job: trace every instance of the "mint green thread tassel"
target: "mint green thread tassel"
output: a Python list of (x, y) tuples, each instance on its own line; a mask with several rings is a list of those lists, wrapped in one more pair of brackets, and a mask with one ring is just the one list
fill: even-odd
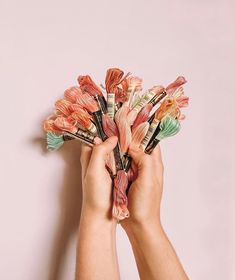
[(161, 120), (160, 125), (160, 130), (153, 140), (148, 145), (145, 150), (145, 153), (150, 154), (151, 154), (153, 150), (162, 139), (172, 136), (178, 133), (180, 129), (180, 122), (169, 115), (167, 115)]
[(53, 132), (48, 132), (47, 135), (47, 149), (50, 151), (54, 151), (59, 149), (64, 143), (63, 135), (58, 135)]
[(165, 138), (173, 136), (179, 132), (181, 127), (180, 124), (180, 122), (176, 119), (170, 116), (171, 115), (167, 115), (161, 120), (160, 125), (160, 131), (156, 137), (159, 141), (160, 141)]

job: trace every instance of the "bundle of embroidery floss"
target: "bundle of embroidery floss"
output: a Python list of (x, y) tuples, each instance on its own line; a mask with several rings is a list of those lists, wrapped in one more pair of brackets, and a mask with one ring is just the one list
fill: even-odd
[(185, 117), (181, 112), (182, 108), (188, 106), (189, 97), (185, 96), (183, 86), (186, 82), (185, 78), (180, 76), (166, 87), (159, 85), (153, 87), (143, 92), (142, 89), (142, 79), (129, 73), (125, 74), (123, 71), (117, 68), (112, 68), (107, 70), (105, 81), (105, 85), (98, 86), (89, 75), (77, 77), (78, 85), (68, 88), (64, 93), (64, 97), (56, 101), (54, 112), (44, 123), (44, 129), (47, 133), (47, 148), (51, 151), (58, 150), (66, 141), (77, 140), (82, 142), (91, 146), (98, 144), (111, 136), (117, 136), (119, 140), (113, 151), (113, 155), (108, 157), (106, 163), (107, 169), (110, 174), (113, 181), (113, 215), (116, 219), (121, 220), (129, 217), (127, 192), (132, 180), (134, 180), (135, 175), (131, 167), (131, 159), (128, 153), (129, 146), (133, 143), (141, 148), (145, 153), (150, 154), (159, 142), (163, 139), (174, 135), (178, 133), (180, 129), (180, 123)]

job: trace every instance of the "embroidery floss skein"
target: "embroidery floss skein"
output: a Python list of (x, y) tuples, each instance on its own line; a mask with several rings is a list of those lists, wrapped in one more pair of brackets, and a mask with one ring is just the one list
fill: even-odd
[(159, 132), (154, 139), (145, 150), (145, 153), (150, 154), (159, 142), (163, 139), (174, 135), (178, 133), (180, 129), (180, 122), (176, 119), (169, 115), (167, 115), (161, 120), (160, 125), (160, 130)]
[(62, 134), (57, 134), (53, 132), (48, 132), (47, 135), (47, 149), (51, 151), (58, 150), (64, 143), (66, 141), (74, 140), (74, 139), (86, 144), (90, 146), (92, 146), (98, 143), (98, 138), (93, 135), (79, 129), (76, 134), (75, 134), (69, 132), (65, 132)]

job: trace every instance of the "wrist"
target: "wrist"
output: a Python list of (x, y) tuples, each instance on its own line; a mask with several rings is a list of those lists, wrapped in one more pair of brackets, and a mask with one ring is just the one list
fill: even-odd
[(86, 212), (89, 216), (94, 216), (97, 218), (102, 218), (110, 220), (112, 217), (111, 213), (112, 213), (111, 205), (111, 201), (108, 201), (108, 197), (107, 199), (103, 199), (102, 197), (97, 196), (97, 194), (95, 192), (94, 194), (83, 192), (82, 207), (81, 211), (82, 213)]
[(111, 211), (104, 212), (106, 211), (98, 211), (96, 210), (92, 207), (83, 204), (82, 206), (80, 220), (80, 224), (81, 222), (90, 223), (88, 224), (103, 226), (101, 225), (111, 228), (116, 227), (117, 223), (117, 222), (112, 216), (112, 215)]
[(156, 235), (154, 236), (160, 235), (163, 233), (163, 229), (161, 223), (159, 218), (159, 220), (157, 219), (153, 221), (148, 221), (144, 220), (140, 222), (141, 221), (133, 221), (127, 219), (122, 222), (122, 226), (126, 232), (129, 237), (132, 236), (136, 236), (136, 237), (148, 235)]
[[(161, 247), (163, 240), (165, 240), (165, 234), (161, 224), (157, 223), (144, 223), (140, 224), (134, 224), (128, 225), (125, 229), (125, 231), (132, 246), (134, 252), (140, 251), (141, 253), (141, 248), (153, 248), (157, 248)], [(145, 257), (147, 257), (149, 253), (146, 253)]]

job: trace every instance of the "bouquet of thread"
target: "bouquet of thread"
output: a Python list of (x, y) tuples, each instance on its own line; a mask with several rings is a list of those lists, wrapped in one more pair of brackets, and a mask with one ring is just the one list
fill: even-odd
[(98, 86), (89, 75), (83, 76), (79, 76), (77, 80), (79, 85), (68, 88), (64, 93), (64, 97), (56, 101), (54, 113), (44, 123), (44, 129), (47, 133), (47, 146), (48, 150), (53, 151), (59, 149), (66, 141), (77, 140), (92, 146), (97, 144), (112, 136), (118, 136), (119, 141), (112, 154), (107, 158), (106, 165), (107, 169), (111, 176), (113, 183), (113, 216), (119, 220), (129, 217), (127, 193), (131, 183), (134, 179), (135, 175), (131, 165), (131, 159), (128, 153), (128, 149), (131, 143), (133, 143), (141, 148), (145, 153), (150, 154), (159, 142), (166, 137), (172, 136), (179, 132), (180, 128), (180, 123), (185, 117), (181, 112), (181, 108), (187, 107), (189, 98), (185, 96), (183, 86), (186, 82), (185, 78), (180, 76), (166, 87), (160, 85), (154, 86), (146, 91), (142, 91), (142, 79), (128, 73), (125, 75), (123, 71), (117, 68), (107, 69), (105, 81), (105, 85)]

